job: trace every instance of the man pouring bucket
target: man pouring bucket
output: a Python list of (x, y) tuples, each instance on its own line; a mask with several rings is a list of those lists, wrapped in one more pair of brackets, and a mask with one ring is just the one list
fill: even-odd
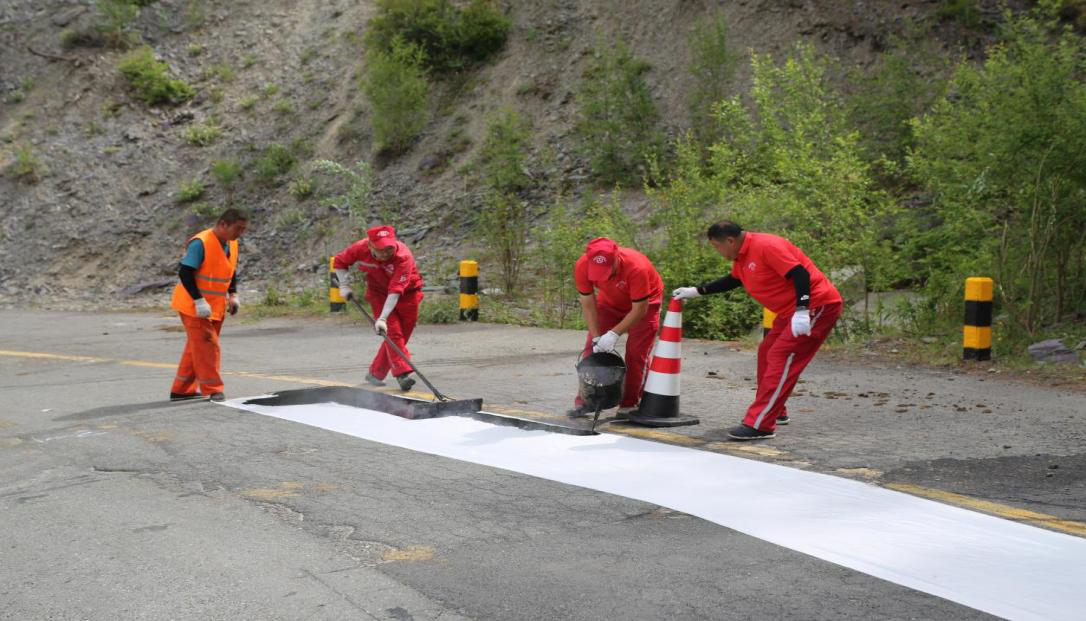
[[(621, 247), (612, 240), (600, 237), (588, 242), (584, 254), (575, 264), (574, 279), (579, 295), (579, 300), (588, 330), (584, 354), (614, 351), (620, 336), (628, 334), (625, 352), (626, 373), (623, 397), (619, 406), (618, 417), (628, 417), (636, 408), (640, 400), (647, 369), (647, 363), (658, 330), (663, 288), (662, 279), (647, 257), (634, 249)], [(591, 413), (579, 394), (573, 408), (566, 413), (571, 417), (586, 417)]]

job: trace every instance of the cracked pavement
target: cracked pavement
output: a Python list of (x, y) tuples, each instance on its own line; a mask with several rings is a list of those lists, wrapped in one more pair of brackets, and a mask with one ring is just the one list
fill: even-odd
[[(183, 337), (171, 328), (178, 320), (167, 315), (0, 312), (0, 349), (90, 358), (66, 359), (0, 356), (0, 507), (6, 519), (0, 535), (0, 618), (113, 619), (455, 619), (744, 618), (759, 619), (982, 618), (982, 613), (830, 564), (665, 508), (518, 474), (400, 449), (202, 402), (164, 402)], [(850, 367), (817, 358), (791, 408), (795, 420), (776, 440), (742, 456), (882, 482), (909, 482), (1013, 504), (1070, 520), (1086, 518), (1083, 489), (1086, 396), (922, 369)], [(476, 325), (422, 326), (411, 344), (418, 363), (439, 388), (458, 397), (483, 397), (487, 406), (547, 414), (563, 410), (572, 394), (577, 332)], [(343, 318), (231, 324), (224, 329), (224, 370), (249, 374), (225, 376), (229, 396), (305, 387), (304, 377), (358, 384), (375, 344), (358, 326)], [(751, 394), (752, 354), (721, 343), (684, 342), (683, 408), (702, 418), (702, 425), (679, 430), (691, 445), (708, 450), (734, 450), (718, 442)]]

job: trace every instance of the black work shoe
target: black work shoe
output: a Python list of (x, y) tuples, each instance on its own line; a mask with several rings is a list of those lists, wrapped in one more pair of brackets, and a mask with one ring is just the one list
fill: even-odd
[(410, 390), (416, 383), (414, 379), (409, 377), (410, 373), (406, 373), (399, 376), (394, 376), (398, 384), (399, 384), (400, 390), (406, 392)]
[(201, 397), (201, 395), (197, 393), (180, 393), (170, 392), (169, 401), (183, 401), (188, 400), (197, 399)]
[(577, 406), (572, 409), (566, 412), (566, 416), (570, 418), (584, 418), (588, 416), (590, 412), (583, 406)]
[(775, 433), (771, 431), (767, 432), (760, 431), (744, 424), (742, 424), (729, 430), (728, 435), (729, 439), (739, 441), (757, 440), (762, 439), (767, 439), (775, 437)]
[(615, 416), (616, 420), (629, 420), (631, 416), (637, 414), (640, 409), (636, 406), (632, 406), (628, 407), (620, 407), (616, 412)]
[(221, 402), (225, 400), (225, 394), (222, 392), (216, 392), (211, 394), (208, 398), (209, 401), (217, 402)]
[(789, 424), (790, 420), (789, 415), (781, 415), (776, 420), (776, 425), (785, 425)]
[(385, 381), (369, 373), (365, 377), (365, 381), (370, 384), (376, 386), (385, 386)]

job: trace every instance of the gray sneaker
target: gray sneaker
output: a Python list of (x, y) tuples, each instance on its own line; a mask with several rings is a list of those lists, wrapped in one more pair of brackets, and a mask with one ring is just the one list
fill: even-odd
[(406, 373), (395, 377), (396, 380), (399, 385), (401, 391), (407, 392), (414, 386), (416, 382), (413, 378), (409, 377), (410, 373)]
[(370, 384), (376, 386), (385, 386), (385, 381), (369, 373), (367, 373), (365, 377), (365, 381)]

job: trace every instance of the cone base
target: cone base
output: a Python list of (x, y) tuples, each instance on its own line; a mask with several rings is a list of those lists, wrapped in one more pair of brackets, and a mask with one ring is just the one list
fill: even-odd
[(683, 426), (699, 424), (699, 418), (681, 415), (666, 417), (644, 417), (633, 415), (629, 415), (628, 420), (629, 422), (649, 427), (656, 427), (658, 428)]
[(638, 424), (651, 427), (672, 427), (698, 424), (699, 420), (695, 417), (683, 416), (679, 411), (679, 397), (662, 395), (646, 392), (642, 396), (638, 411), (628, 414), (629, 421)]

